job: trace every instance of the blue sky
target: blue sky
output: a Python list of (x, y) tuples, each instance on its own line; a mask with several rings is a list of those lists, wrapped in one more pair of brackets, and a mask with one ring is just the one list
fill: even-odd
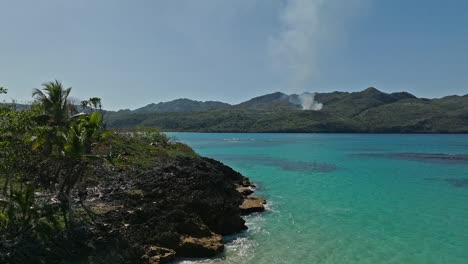
[(439, 97), (451, 94), (468, 94), (468, 1), (458, 0), (189, 0), (41, 0), (0, 0), (0, 85), (9, 88), (9, 97), (24, 101), (30, 100), (31, 90), (46, 81), (56, 79), (73, 88), (73, 95), (79, 98), (101, 97), (107, 109), (136, 108), (153, 102), (166, 101), (182, 97), (200, 100), (218, 100), (235, 103), (263, 94), (278, 91), (287, 93), (300, 92), (357, 91), (372, 86), (388, 92), (405, 90), (422, 97)]

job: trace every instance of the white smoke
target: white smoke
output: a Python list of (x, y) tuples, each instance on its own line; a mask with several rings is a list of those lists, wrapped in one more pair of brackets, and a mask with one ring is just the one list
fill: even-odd
[(304, 110), (309, 110), (318, 111), (322, 110), (323, 106), (323, 104), (315, 100), (315, 93), (311, 93), (305, 92), (306, 93), (298, 94), (293, 94), (289, 96), (289, 102), (295, 105), (302, 106), (300, 107)]
[(294, 93), (301, 93), (319, 77), (320, 60), (319, 56), (323, 51), (332, 49), (342, 43), (341, 38), (345, 33), (344, 28), (349, 25), (349, 20), (353, 15), (361, 13), (361, 9), (365, 8), (367, 0), (286, 0), (286, 5), (280, 17), (281, 27), (279, 34), (271, 38), (270, 45), (270, 54), (273, 60), (273, 64), (280, 72), (286, 76), (287, 85), (290, 91)]
[(316, 101), (315, 100), (315, 94), (305, 93), (303, 93), (298, 96), (298, 97), (303, 110), (310, 110), (319, 111), (323, 108), (323, 104)]
[(283, 29), (277, 38), (272, 39), (270, 51), (274, 61), (275, 65), (288, 75), (288, 85), (294, 92), (298, 92), (302, 91), (317, 70), (315, 64), (316, 60), (317, 44), (320, 26), (320, 9), (324, 1), (320, 0), (288, 0), (284, 11), (280, 18)]

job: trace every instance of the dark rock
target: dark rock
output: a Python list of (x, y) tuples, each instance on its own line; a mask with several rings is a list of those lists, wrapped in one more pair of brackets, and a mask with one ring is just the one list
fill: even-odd
[(100, 184), (92, 184), (93, 188), (82, 189), (82, 204), (92, 211), (93, 224), (79, 227), (52, 239), (47, 243), (40, 243), (32, 238), (21, 243), (14, 241), (10, 242), (0, 237), (0, 263), (66, 263), (70, 262), (83, 263), (166, 263), (176, 256), (191, 257), (210, 257), (219, 253), (224, 249), (223, 236), (237, 233), (247, 228), (240, 215), (260, 210), (262, 199), (248, 197), (245, 201), (243, 195), (236, 189), (240, 186), (249, 187), (251, 182), (239, 173), (215, 160), (201, 157), (180, 157), (168, 159), (167, 164), (159, 164), (150, 170), (139, 174), (132, 171), (118, 171), (112, 168), (100, 167)]
[(102, 197), (91, 202), (91, 206), (98, 214), (101, 221), (107, 224), (106, 228), (113, 238), (117, 238), (129, 245), (140, 243), (143, 247), (154, 246), (175, 250), (177, 256), (196, 257), (208, 257), (216, 254), (223, 250), (222, 235), (230, 235), (246, 229), (245, 222), (241, 217), (241, 211), (239, 207), (243, 202), (243, 196), (236, 190), (236, 186), (251, 183), (244, 176), (219, 162), (212, 159), (195, 157), (185, 157), (176, 159), (172, 162), (138, 175), (124, 175), (119, 179), (112, 179), (101, 187)]
[(248, 196), (252, 194), (254, 191), (249, 187), (239, 187), (238, 186), (237, 191), (240, 193), (244, 196)]

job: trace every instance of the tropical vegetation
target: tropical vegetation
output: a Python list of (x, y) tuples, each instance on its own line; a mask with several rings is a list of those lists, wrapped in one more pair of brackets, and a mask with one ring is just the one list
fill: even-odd
[[(34, 102), (30, 108), (17, 110), (15, 104), (3, 102), (0, 107), (0, 263), (41, 263), (41, 256), (50, 259), (56, 256), (57, 263), (73, 255), (67, 248), (68, 242), (77, 240), (69, 239), (79, 228), (93, 223), (95, 219), (93, 210), (86, 205), (85, 200), (89, 189), (98, 185), (105, 170), (130, 171), (142, 170), (165, 158), (181, 154), (196, 155), (189, 147), (173, 141), (165, 135), (154, 129), (143, 129), (121, 132), (106, 130), (103, 115), (101, 99), (96, 97), (81, 101), (77, 106), (70, 97), (73, 88), (66, 88), (58, 81), (43, 83), (42, 88), (32, 90)], [(50, 250), (63, 242), (62, 251)], [(8, 92), (7, 88), (0, 87), (0, 97)], [(121, 155), (130, 152), (134, 155)]]

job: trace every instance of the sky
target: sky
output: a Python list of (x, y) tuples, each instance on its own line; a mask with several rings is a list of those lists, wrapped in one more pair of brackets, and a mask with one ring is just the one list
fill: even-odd
[(279, 91), (286, 93), (348, 91), (359, 91), (371, 86), (387, 92), (407, 91), (421, 97), (433, 98), (454, 94), (462, 95), (468, 92), (468, 1), (460, 0), (200, 0), (0, 0), (0, 85), (10, 89), (6, 99), (14, 98), (21, 102), (30, 101), (32, 89), (47, 81), (60, 80), (67, 87), (73, 87), (72, 94), (76, 98), (102, 97), (105, 109), (133, 109), (152, 103), (182, 98), (238, 103), (256, 96)]

